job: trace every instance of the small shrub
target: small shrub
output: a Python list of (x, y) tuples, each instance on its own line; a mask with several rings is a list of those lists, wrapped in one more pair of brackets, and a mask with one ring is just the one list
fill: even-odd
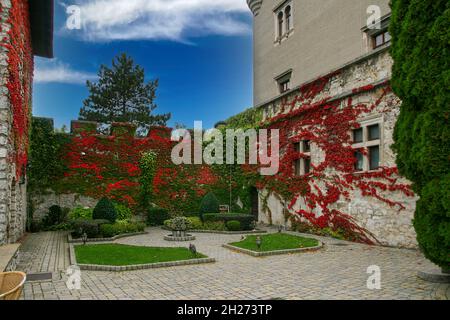
[(103, 238), (110, 238), (116, 235), (117, 233), (117, 228), (112, 224), (105, 224), (100, 226), (100, 232)]
[(229, 231), (240, 231), (241, 229), (241, 224), (240, 222), (235, 220), (231, 220), (226, 223), (226, 226)]
[(253, 215), (245, 214), (239, 214), (231, 213), (225, 214), (211, 213), (207, 213), (209, 214), (204, 214), (203, 218), (205, 223), (208, 222), (214, 222), (221, 221), (225, 224), (229, 221), (236, 220), (234, 221), (239, 221), (241, 224), (241, 230), (250, 230), (254, 229), (255, 225), (254, 217)]
[(221, 231), (225, 231), (226, 229), (225, 223), (222, 221), (216, 221), (214, 222), (205, 222), (203, 225), (203, 230)]
[(95, 238), (99, 237), (100, 233), (100, 229), (102, 225), (110, 223), (109, 222), (109, 220), (103, 220), (101, 219), (95, 220), (77, 219), (79, 220), (75, 220), (71, 223), (73, 231), (73, 236), (77, 237), (81, 237), (83, 233), (87, 234), (88, 238)]
[(70, 210), (69, 217), (71, 220), (84, 219), (92, 219), (93, 217), (93, 209), (89, 208), (77, 207)]
[(103, 237), (108, 238), (114, 237), (114, 236), (127, 233), (132, 233), (143, 232), (145, 229), (145, 224), (141, 223), (130, 223), (128, 222), (124, 223), (123, 221), (119, 221), (114, 224), (105, 224), (100, 226), (100, 233)]
[(164, 222), (170, 218), (169, 212), (165, 209), (164, 208), (154, 207), (156, 208), (152, 208), (148, 209), (147, 224), (151, 226), (159, 226), (164, 225)]
[(203, 224), (200, 219), (199, 217), (188, 217), (189, 220), (191, 225), (191, 229), (194, 230), (203, 230)]
[(49, 227), (63, 223), (66, 217), (66, 211), (61, 208), (61, 207), (57, 205), (54, 205), (49, 208), (49, 212), (43, 220), (43, 224), (45, 227)]
[(204, 214), (209, 213), (218, 213), (219, 211), (219, 205), (220, 207), (219, 201), (216, 196), (212, 193), (207, 193), (203, 198), (200, 204), (199, 212), (200, 218), (204, 223), (204, 217), (203, 219)]
[(117, 220), (128, 220), (132, 218), (132, 210), (126, 206), (122, 204), (118, 203), (114, 203), (114, 206), (116, 210), (117, 214)]
[(93, 211), (93, 218), (94, 220), (99, 219), (104, 219), (108, 220), (112, 223), (116, 222), (117, 217), (117, 213), (115, 208), (113, 204), (108, 198), (104, 197), (97, 204)]

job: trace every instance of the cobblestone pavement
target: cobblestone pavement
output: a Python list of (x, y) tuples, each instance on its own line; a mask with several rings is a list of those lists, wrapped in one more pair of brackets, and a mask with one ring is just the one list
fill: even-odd
[[(199, 251), (217, 259), (217, 263), (209, 264), (123, 272), (82, 271), (82, 290), (69, 290), (66, 285), (67, 278), (65, 271), (69, 264), (68, 255), (68, 246), (64, 232), (31, 234), (22, 247), (22, 261), (17, 269), (29, 272), (53, 272), (53, 281), (26, 283), (23, 295), (23, 299), (216, 299), (450, 299), (450, 285), (428, 283), (415, 276), (418, 270), (430, 267), (430, 263), (417, 251), (382, 247), (374, 247), (317, 237), (325, 243), (325, 248), (316, 252), (256, 258), (222, 248), (222, 244), (239, 240), (241, 235), (196, 234), (197, 240), (193, 241)], [(148, 228), (149, 234), (120, 239), (115, 243), (150, 246), (188, 246), (190, 243), (175, 243), (164, 241), (163, 236), (168, 232), (155, 228)], [(381, 268), (381, 290), (368, 290), (366, 283), (368, 278), (367, 267), (375, 264)]]

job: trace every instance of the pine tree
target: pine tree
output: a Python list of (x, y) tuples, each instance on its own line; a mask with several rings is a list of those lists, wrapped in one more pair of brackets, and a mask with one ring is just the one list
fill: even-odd
[(84, 102), (84, 106), (80, 109), (79, 120), (96, 121), (103, 124), (110, 124), (114, 122), (127, 122), (135, 124), (138, 128), (138, 132), (142, 133), (146, 131), (152, 126), (164, 126), (170, 118), (170, 114), (154, 115), (152, 113), (157, 107), (154, 101), (156, 96), (156, 90), (158, 86), (158, 80), (150, 81), (146, 84), (144, 69), (134, 63), (133, 59), (125, 54), (123, 54), (113, 59), (111, 68), (104, 65), (101, 66), (98, 74), (99, 78), (97, 84), (87, 80), (87, 86), (91, 95)]

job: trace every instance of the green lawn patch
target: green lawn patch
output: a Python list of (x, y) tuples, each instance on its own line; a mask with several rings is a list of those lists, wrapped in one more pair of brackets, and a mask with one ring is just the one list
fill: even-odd
[(133, 246), (117, 244), (98, 244), (94, 245), (79, 245), (74, 247), (77, 260), (78, 263), (83, 264), (105, 265), (116, 266), (124, 266), (165, 262), (206, 258), (205, 255), (198, 253), (194, 256), (189, 250), (188, 248), (177, 247), (173, 248), (168, 247), (164, 248), (160, 247), (151, 247)]
[(315, 239), (301, 237), (283, 233), (274, 233), (260, 236), (262, 240), (261, 245), (261, 249), (258, 249), (256, 242), (257, 236), (247, 236), (246, 239), (239, 242), (231, 243), (231, 245), (237, 247), (254, 251), (258, 251), (262, 252), (271, 251), (291, 249), (296, 249), (303, 248), (314, 247), (319, 245), (319, 241)]

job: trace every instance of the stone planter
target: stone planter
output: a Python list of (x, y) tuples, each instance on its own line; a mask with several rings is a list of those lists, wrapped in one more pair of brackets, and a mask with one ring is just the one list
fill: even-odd
[(196, 237), (192, 235), (188, 234), (187, 234), (186, 230), (172, 230), (172, 234), (164, 237), (164, 240), (169, 241), (192, 241), (196, 239)]

